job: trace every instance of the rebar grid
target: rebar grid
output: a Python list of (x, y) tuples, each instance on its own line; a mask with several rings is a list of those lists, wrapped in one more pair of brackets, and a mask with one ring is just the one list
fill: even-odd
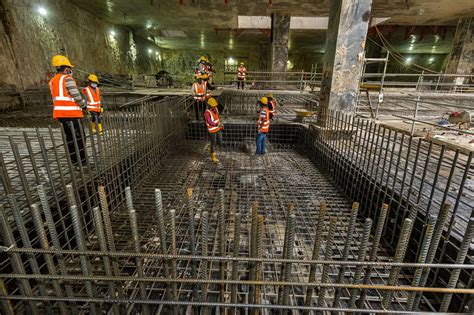
[[(330, 113), (326, 130), (287, 122), (275, 125), (269, 153), (263, 159), (250, 155), (245, 145), (255, 131), (251, 116), (237, 123), (229, 123), (224, 133), (225, 150), (219, 153), (220, 165), (210, 164), (204, 143), (182, 141), (184, 113), (189, 104), (186, 99), (174, 107), (173, 102), (163, 103), (155, 110), (143, 107), (109, 115), (109, 134), (88, 136), (89, 163), (74, 173), (61, 145), (52, 144), (52, 162), (65, 159), (65, 175), (40, 177), (39, 167), (46, 161), (38, 136), (39, 151), (33, 159), (26, 140), (25, 157), (13, 152), (12, 168), (3, 167), (2, 186), (9, 193), (5, 211), (1, 206), (3, 230), (15, 229), (2, 236), (7, 254), (1, 276), (6, 284), (0, 299), (10, 301), (16, 311), (52, 309), (58, 313), (65, 306), (72, 311), (94, 311), (120, 307), (120, 312), (160, 312), (164, 314), (198, 311), (210, 313), (225, 310), (270, 312), (295, 310), (373, 312), (394, 312), (408, 310), (407, 304), (413, 292), (424, 292), (419, 309), (435, 311), (444, 297), (443, 308), (453, 299), (450, 307), (466, 306), (466, 295), (474, 293), (465, 280), (472, 270), (464, 261), (470, 257), (464, 239), (462, 249), (451, 261), (449, 246), (433, 261), (458, 264), (407, 264), (402, 261), (414, 261), (417, 253), (409, 245), (406, 259), (404, 253), (397, 256), (398, 264), (392, 264), (393, 248), (405, 247), (396, 232), (404, 217), (423, 223), (425, 204), (418, 202), (416, 208), (405, 201), (404, 191), (409, 200), (428, 200), (427, 209), (442, 204), (447, 211), (454, 209), (451, 217), (439, 215), (432, 242), (458, 247), (463, 235), (456, 235), (457, 227), (446, 226), (449, 220), (456, 222), (459, 211), (470, 200), (460, 199), (452, 202), (449, 187), (458, 187), (463, 192), (470, 162), (459, 151), (450, 157), (452, 175), (440, 173), (445, 162), (443, 154), (434, 165), (439, 174), (425, 174), (421, 157), (430, 160), (435, 144), (428, 143), (428, 153), (423, 151), (425, 143), (363, 121), (357, 126), (351, 117)], [(37, 234), (31, 227), (29, 206), (38, 207), (41, 202), (52, 244), (50, 251), (37, 241), (39, 219), (35, 214)], [(426, 288), (412, 279), (413, 267), (441, 275)], [(349, 219), (351, 205), (344, 193), (361, 203), (360, 218), (354, 221)], [(314, 244), (320, 216), (324, 221), (321, 246)], [(410, 241), (420, 245), (424, 238), (419, 225), (411, 235)], [(361, 217), (373, 217), (375, 234), (366, 242), (369, 226)], [(383, 219), (382, 201), (390, 204), (386, 227), (377, 220)], [(336, 222), (334, 229), (334, 245), (328, 248), (329, 221)], [(24, 220), (28, 234), (15, 239), (20, 220)], [(11, 210), (21, 214), (14, 226), (6, 219)], [(423, 170), (418, 179), (409, 172), (411, 164)], [(369, 261), (376, 260), (374, 265), (364, 265), (363, 251), (371, 252)], [(452, 271), (448, 289), (443, 283), (444, 275)], [(64, 297), (58, 294), (57, 282), (66, 288)], [(385, 295), (390, 308), (383, 311), (381, 303)], [(448, 227), (448, 237), (434, 241)], [(53, 270), (48, 254), (52, 256), (59, 272)], [(188, 134), (199, 128), (196, 124), (190, 123)], [(234, 228), (239, 232), (240, 243), (235, 243)], [(333, 300), (335, 289), (339, 292), (339, 304)], [(315, 256), (325, 260), (313, 260), (315, 247), (321, 252)], [(318, 170), (307, 155), (323, 166)], [(381, 238), (387, 246), (373, 247)], [(443, 180), (446, 187), (436, 187), (437, 180)], [(29, 165), (26, 169), (22, 177), (21, 165)], [(307, 282), (312, 270), (315, 280)], [(354, 230), (351, 242), (347, 232)], [(166, 152), (171, 141), (173, 152)], [(388, 182), (387, 173), (396, 178)], [(14, 267), (13, 274), (9, 269), (10, 260)], [(15, 199), (25, 205), (16, 207)], [(436, 211), (428, 211), (430, 215), (438, 216)], [(108, 256), (112, 267), (106, 268)], [(426, 186), (434, 191), (427, 195)], [(41, 271), (35, 272), (34, 261)], [(75, 220), (69, 221), (70, 210)], [(125, 207), (125, 191), (129, 199)], [(63, 199), (68, 192), (68, 203)], [(462, 305), (456, 302), (464, 298)]]

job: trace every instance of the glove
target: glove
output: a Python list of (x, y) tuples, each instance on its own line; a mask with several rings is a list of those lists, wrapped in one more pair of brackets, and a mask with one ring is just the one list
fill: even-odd
[(104, 113), (105, 110), (102, 106), (100, 110), (102, 114), (103, 113)]
[(221, 123), (220, 122), (219, 126), (222, 131), (224, 129), (224, 125)]

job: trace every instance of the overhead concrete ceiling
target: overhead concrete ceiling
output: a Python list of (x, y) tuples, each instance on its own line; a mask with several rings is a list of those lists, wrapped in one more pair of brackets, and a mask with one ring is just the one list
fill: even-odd
[[(259, 43), (269, 41), (269, 31), (265, 29), (238, 29), (238, 16), (269, 16), (276, 11), (288, 13), (293, 16), (316, 17), (328, 17), (330, 0), (225, 0), (102, 0), (69, 0), (78, 6), (111, 23), (128, 27), (163, 48), (206, 50), (220, 49), (225, 50), (242, 50), (257, 47)], [(455, 25), (458, 18), (466, 16), (474, 16), (474, 0), (374, 0), (372, 18), (390, 18), (383, 24), (396, 25)], [(290, 30), (290, 51), (300, 50), (305, 51), (324, 51), (325, 30)], [(393, 45), (402, 52), (424, 52), (429, 50), (434, 53), (444, 53), (450, 42), (446, 38), (441, 42), (434, 43), (434, 37), (425, 37), (423, 46), (413, 47), (407, 39), (400, 37), (393, 39)], [(433, 51), (434, 44), (439, 47)], [(443, 41), (447, 41), (443, 47)]]

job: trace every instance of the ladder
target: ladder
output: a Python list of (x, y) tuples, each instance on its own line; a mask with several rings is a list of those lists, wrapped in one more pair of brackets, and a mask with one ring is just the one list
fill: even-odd
[[(362, 114), (368, 110), (372, 119), (377, 119), (380, 105), (383, 103), (383, 99), (384, 97), (383, 92), (386, 72), (390, 53), (388, 50), (384, 58), (365, 58), (365, 52), (363, 62), (362, 73), (360, 77), (359, 93), (358, 94), (357, 101), (356, 114)], [(380, 75), (378, 72), (375, 77), (380, 77), (380, 81), (374, 81), (369, 83), (363, 80), (371, 77), (366, 75), (366, 68), (368, 64), (372, 64), (374, 63), (383, 63), (383, 71)], [(375, 111), (372, 105), (372, 101), (370, 97), (370, 91), (378, 92), (378, 100), (377, 105)], [(365, 92), (367, 100), (367, 106), (362, 106), (360, 95)]]

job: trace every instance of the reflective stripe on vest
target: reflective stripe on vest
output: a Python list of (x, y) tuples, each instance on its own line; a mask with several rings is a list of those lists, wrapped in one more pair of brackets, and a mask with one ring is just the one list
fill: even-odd
[(208, 123), (207, 120), (205, 121), (208, 129), (209, 133), (213, 133), (217, 132), (222, 129), (221, 128), (219, 125), (220, 124), (220, 120), (218, 114), (208, 109), (205, 111), (210, 113), (210, 115), (211, 121), (217, 125), (218, 126), (213, 126)]
[(194, 99), (198, 100), (203, 101), (205, 100), (206, 90), (207, 90), (204, 84), (199, 84), (196, 82), (194, 83), (193, 84), (193, 88), (192, 90)]
[(89, 87), (84, 88), (83, 91), (87, 92), (85, 93), (87, 97), (87, 107), (89, 111), (100, 112), (101, 103), (100, 96), (100, 91), (98, 87), (97, 87), (95, 93), (92, 88), (93, 87), (87, 86)]
[[(268, 108), (262, 108), (260, 112), (259, 122), (258, 126), (258, 130), (261, 132), (267, 132), (269, 131), (270, 121), (269, 112)], [(263, 114), (262, 116), (262, 112), (264, 112)], [(262, 118), (263, 116), (263, 120)]]
[(66, 88), (66, 82), (65, 82), (67, 78), (72, 78), (71, 76), (64, 74), (58, 73), (49, 81), (49, 85), (53, 101), (53, 118), (82, 118), (83, 114), (81, 108), (76, 104), (74, 100), (70, 95)]
[(246, 75), (246, 68), (244, 67), (240, 67), (239, 66), (238, 71), (237, 77), (240, 78), (244, 79)]

